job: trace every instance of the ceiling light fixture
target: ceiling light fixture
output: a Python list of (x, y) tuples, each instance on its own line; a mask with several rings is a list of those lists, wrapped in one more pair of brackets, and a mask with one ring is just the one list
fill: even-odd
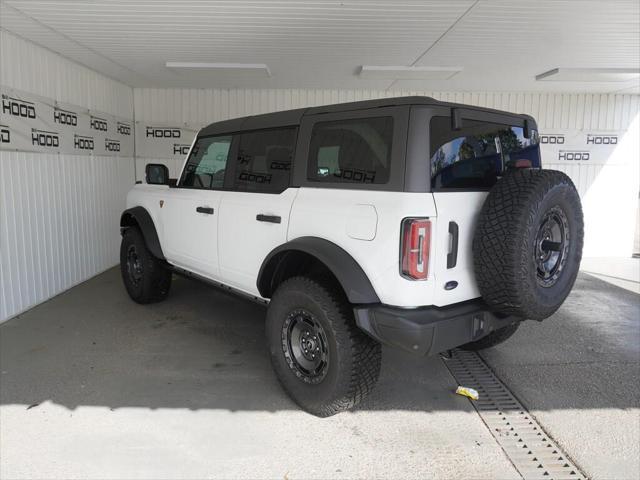
[(167, 61), (165, 65), (167, 68), (180, 69), (193, 69), (208, 70), (229, 73), (247, 73), (251, 72), (256, 73), (261, 73), (268, 77), (272, 76), (267, 64), (232, 63), (225, 63), (191, 62), (171, 62)]
[(555, 68), (535, 76), (536, 81), (597, 82), (624, 82), (640, 78), (640, 69), (634, 68)]
[(449, 79), (463, 70), (463, 67), (440, 67), (400, 66), (378, 66), (362, 65), (357, 73), (361, 78), (382, 79), (407, 80), (438, 80)]

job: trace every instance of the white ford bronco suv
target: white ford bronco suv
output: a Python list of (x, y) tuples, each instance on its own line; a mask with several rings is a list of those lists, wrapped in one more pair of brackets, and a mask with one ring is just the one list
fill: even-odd
[(202, 129), (193, 142), (178, 180), (170, 180), (166, 166), (152, 163), (146, 166), (146, 183), (136, 185), (127, 195), (127, 209), (122, 215), (121, 272), (128, 294), (138, 303), (158, 302), (168, 296), (173, 272), (197, 278), (267, 304), (266, 335), (273, 367), (284, 389), (306, 411), (326, 417), (356, 405), (374, 386), (380, 371), (382, 343), (424, 356), (456, 348), (483, 349), (509, 338), (524, 319), (542, 320), (554, 313), (568, 296), (577, 275), (582, 252), (583, 224), (579, 195), (570, 179), (561, 172), (541, 169), (537, 127), (533, 118), (495, 110), (441, 102), (427, 97), (402, 97), (308, 108), (253, 116), (214, 123)]

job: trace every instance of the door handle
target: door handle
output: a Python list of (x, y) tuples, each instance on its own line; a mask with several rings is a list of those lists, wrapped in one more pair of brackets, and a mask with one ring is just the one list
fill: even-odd
[(196, 208), (196, 211), (199, 213), (210, 214), (210, 215), (214, 213), (214, 209), (210, 207), (209, 207), (200, 206)]
[(451, 237), (451, 242), (450, 251), (447, 256), (447, 270), (455, 267), (457, 263), (458, 245), (459, 228), (456, 222), (450, 221), (448, 230)]
[(256, 220), (262, 222), (266, 222), (280, 224), (281, 222), (281, 218), (280, 216), (272, 215), (259, 214), (256, 216)]

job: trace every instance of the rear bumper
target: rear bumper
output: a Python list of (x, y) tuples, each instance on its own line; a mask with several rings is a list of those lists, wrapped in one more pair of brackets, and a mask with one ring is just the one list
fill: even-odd
[(492, 313), (480, 298), (446, 307), (429, 307), (410, 309), (380, 305), (357, 306), (354, 310), (357, 325), (372, 337), (382, 343), (421, 355), (435, 354), (478, 340), (495, 330), (521, 320), (515, 317), (499, 317)]

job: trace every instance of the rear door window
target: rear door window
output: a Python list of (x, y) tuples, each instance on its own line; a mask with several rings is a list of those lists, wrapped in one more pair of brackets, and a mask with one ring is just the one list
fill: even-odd
[(431, 119), (430, 129), (431, 149), (431, 185), (433, 189), (487, 189), (492, 187), (504, 170), (514, 166), (518, 160), (533, 167), (540, 167), (540, 159), (537, 135), (525, 139), (523, 127), (464, 119), (462, 128), (458, 130), (451, 129), (451, 117), (437, 116)]
[(308, 179), (318, 182), (376, 184), (384, 184), (389, 181), (393, 127), (393, 117), (387, 117), (363, 118), (359, 119), (319, 122), (314, 125), (311, 135), (308, 171)]
[(280, 193), (288, 188), (290, 183), (291, 168), (297, 134), (297, 128), (293, 127), (255, 131), (241, 134), (238, 153), (235, 166), (234, 189), (238, 191), (243, 191), (263, 193)]

